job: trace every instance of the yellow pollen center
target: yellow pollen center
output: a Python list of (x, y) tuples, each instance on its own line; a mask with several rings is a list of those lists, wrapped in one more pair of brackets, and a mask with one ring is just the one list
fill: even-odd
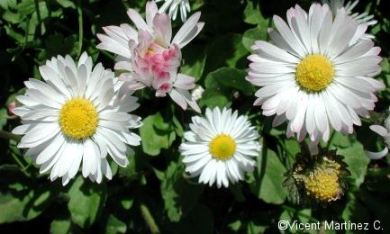
[(62, 107), (60, 111), (59, 120), (59, 124), (61, 128), (63, 134), (73, 139), (80, 140), (90, 137), (95, 134), (98, 123), (98, 114), (94, 105), (90, 101), (83, 98), (75, 98), (66, 102)]
[(155, 54), (155, 50), (151, 47), (149, 47), (146, 52), (146, 55), (149, 56), (153, 56)]
[(325, 201), (325, 202), (334, 200), (338, 199), (342, 192), (342, 190), (339, 182), (339, 178), (338, 172), (334, 170), (318, 169), (313, 172), (313, 173), (304, 179), (304, 185), (308, 194), (312, 196), (321, 201)]
[(227, 160), (231, 158), (234, 154), (236, 150), (236, 144), (234, 140), (231, 136), (225, 134), (221, 134), (212, 139), (212, 140), (209, 144), (209, 151), (214, 158), (218, 160)]
[(299, 85), (304, 89), (310, 92), (316, 92), (321, 91), (327, 87), (333, 80), (335, 72), (333, 65), (330, 60), (326, 57), (322, 55), (318, 54), (307, 55), (297, 66), (296, 69), (296, 79)]

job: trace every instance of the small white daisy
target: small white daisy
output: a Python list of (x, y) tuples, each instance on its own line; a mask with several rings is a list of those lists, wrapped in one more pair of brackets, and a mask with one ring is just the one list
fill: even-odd
[(374, 152), (366, 151), (366, 152), (369, 157), (370, 158), (376, 160), (376, 159), (380, 159), (384, 157), (388, 154), (388, 150), (390, 147), (390, 116), (388, 116), (385, 121), (384, 124), (384, 126), (378, 125), (371, 125), (370, 128), (373, 131), (382, 137), (383, 137), (386, 146), (382, 151), (378, 152)]
[(211, 186), (216, 182), (218, 189), (222, 186), (229, 187), (229, 181), (233, 183), (244, 179), (244, 173), (253, 170), (255, 163), (255, 158), (259, 156), (261, 150), (261, 146), (259, 142), (259, 135), (246, 116), (238, 116), (237, 110), (232, 113), (232, 110), (224, 108), (222, 111), (218, 108), (211, 109), (207, 108), (205, 117), (201, 117), (197, 116), (193, 117), (190, 126), (191, 131), (186, 132), (184, 135), (185, 142), (180, 145), (180, 151), (183, 156), (183, 162), (186, 166), (186, 171), (192, 176), (199, 176), (199, 183), (209, 184)]
[(248, 57), (251, 62), (247, 79), (253, 84), (262, 87), (254, 94), (259, 98), (255, 101), (255, 105), (261, 105), (265, 116), (276, 115), (273, 123), (274, 127), (288, 120), (287, 135), (291, 136), (296, 133), (299, 140), (303, 140), (307, 132), (314, 143), (322, 139), (327, 142), (332, 129), (345, 133), (353, 133), (353, 124), (362, 125), (359, 116), (368, 117), (369, 111), (374, 109), (377, 98), (373, 93), (384, 88), (384, 84), (372, 78), (381, 72), (379, 50), (370, 39), (362, 40), (361, 36), (366, 32), (358, 30), (358, 23), (343, 10), (339, 10), (334, 17), (328, 5), (312, 4), (308, 13), (298, 6), (287, 11), (287, 23), (276, 15), (273, 19), (276, 29), (269, 33), (273, 44), (263, 41), (256, 41), (252, 48), (254, 54)]
[(161, 6), (159, 10), (161, 13), (164, 12), (168, 12), (169, 15), (172, 20), (176, 20), (178, 11), (180, 11), (181, 20), (184, 22), (185, 21), (186, 21), (187, 16), (187, 12), (189, 13), (191, 10), (189, 2), (189, 0), (156, 0), (156, 2), (158, 2), (165, 1), (163, 5)]
[(24, 135), (17, 147), (22, 148), (28, 148), (26, 155), (31, 157), (40, 167), (40, 173), (50, 172), (51, 181), (61, 177), (63, 185), (67, 184), (77, 173), (82, 162), (82, 175), (100, 184), (103, 176), (111, 180), (112, 173), (107, 160), (108, 153), (118, 165), (124, 167), (128, 165), (127, 155), (131, 149), (126, 146), (126, 144), (135, 146), (140, 144), (140, 137), (128, 130), (132, 128), (138, 128), (141, 124), (139, 117), (126, 113), (133, 111), (138, 107), (137, 98), (128, 93), (122, 94), (121, 88), (122, 84), (114, 77), (114, 73), (109, 70), (104, 69), (100, 63), (93, 67), (92, 60), (87, 54), (83, 52), (77, 64), (70, 56), (53, 58), (38, 69), (44, 81), (31, 78), (25, 84), (27, 89), (25, 94), (16, 98), (23, 105), (14, 109), (15, 114), (21, 117), (23, 125), (17, 127), (13, 130), (13, 134)]

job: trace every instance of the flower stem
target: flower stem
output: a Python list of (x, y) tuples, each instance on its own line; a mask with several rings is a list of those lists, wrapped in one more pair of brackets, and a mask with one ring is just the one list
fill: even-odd
[(9, 132), (2, 130), (0, 130), (0, 138), (6, 139), (9, 140), (13, 140), (18, 141), (20, 140), (20, 136), (18, 136)]
[(158, 234), (160, 233), (159, 228), (156, 223), (149, 209), (146, 205), (141, 203), (140, 206), (140, 210), (145, 221), (149, 228), (151, 233), (154, 234)]
[(80, 55), (82, 50), (83, 42), (83, 14), (82, 9), (81, 0), (78, 0), (77, 8), (78, 16), (78, 35), (79, 33), (78, 42), (78, 55)]
[(30, 177), (30, 175), (27, 171), (27, 170), (29, 166), (30, 165), (25, 165), (18, 157), (16, 154), (12, 153), (10, 153), (12, 157), (21, 169), (22, 172), (26, 177)]
[[(24, 163), (20, 158), (19, 159), (16, 152), (10, 148), (10, 151), (12, 152), (9, 153), (11, 156), (21, 169), (22, 173), (26, 175), (28, 177), (30, 177), (30, 175), (27, 171), (29, 165), (24, 165), (26, 164), (24, 160), (23, 159)], [(0, 131), (0, 138), (2, 138), (8, 140), (13, 140), (17, 142), (20, 141), (20, 136), (13, 134), (7, 131), (1, 130)]]
[(42, 35), (44, 27), (42, 24), (42, 20), (40, 11), (39, 2), (38, 0), (34, 0), (34, 3), (37, 16), (38, 22), (40, 29), (39, 27), (40, 32), (39, 30), (40, 35)]

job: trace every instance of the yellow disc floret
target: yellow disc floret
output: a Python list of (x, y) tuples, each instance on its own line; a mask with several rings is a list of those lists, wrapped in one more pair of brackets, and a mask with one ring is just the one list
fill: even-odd
[(310, 195), (321, 201), (329, 201), (336, 200), (339, 196), (341, 191), (340, 186), (337, 175), (333, 173), (322, 172), (318, 172), (309, 176), (309, 177), (304, 180), (304, 184), (307, 191), (308, 195)]
[(230, 136), (225, 134), (221, 134), (219, 135), (218, 135), (214, 138), (212, 140), (209, 144), (209, 151), (212, 156), (213, 157), (218, 160), (227, 160), (231, 158), (234, 154), (236, 150), (236, 143), (234, 139)]
[(335, 73), (334, 67), (330, 60), (326, 57), (322, 55), (318, 54), (307, 55), (297, 66), (296, 69), (296, 79), (299, 85), (304, 89), (310, 92), (316, 92), (321, 91), (327, 87), (333, 80)]
[(60, 111), (59, 120), (59, 124), (61, 128), (63, 134), (70, 138), (77, 140), (81, 140), (90, 137), (95, 134), (98, 123), (98, 114), (94, 105), (89, 100), (82, 98), (73, 98), (65, 103), (62, 107)]
[(342, 189), (339, 178), (340, 174), (340, 165), (333, 161), (329, 160), (315, 168), (307, 176), (303, 177), (303, 183), (305, 188), (308, 195), (313, 197), (318, 200), (326, 202), (338, 199), (342, 193)]

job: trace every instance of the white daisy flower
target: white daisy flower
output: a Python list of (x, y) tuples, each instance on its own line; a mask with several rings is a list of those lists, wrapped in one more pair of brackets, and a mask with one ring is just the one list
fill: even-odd
[(82, 162), (82, 176), (90, 178), (93, 182), (101, 183), (103, 175), (108, 179), (112, 179), (112, 173), (107, 160), (108, 153), (119, 166), (126, 167), (128, 163), (127, 154), (132, 150), (125, 145), (127, 144), (135, 146), (140, 144), (140, 137), (128, 130), (132, 128), (138, 128), (141, 124), (140, 117), (126, 113), (138, 108), (137, 98), (128, 93), (122, 94), (122, 83), (114, 78), (114, 73), (109, 70), (105, 70), (100, 63), (93, 67), (92, 59), (84, 52), (77, 63), (69, 56), (64, 57), (60, 56), (53, 58), (44, 65), (39, 68), (40, 73), (44, 80), (30, 79), (24, 83), (27, 89), (25, 94), (16, 98), (23, 105), (14, 109), (15, 114), (21, 117), (22, 125), (17, 127), (13, 130), (13, 134), (24, 135), (18, 145), (19, 148), (27, 148), (26, 156), (31, 156), (40, 167), (40, 173), (50, 172), (51, 181), (61, 177), (63, 186), (67, 184), (77, 173)]
[(251, 62), (247, 80), (253, 84), (262, 87), (255, 94), (258, 98), (253, 105), (261, 105), (265, 116), (276, 115), (273, 123), (274, 127), (288, 120), (287, 135), (292, 136), (295, 132), (299, 140), (303, 140), (307, 132), (314, 143), (322, 139), (327, 142), (332, 129), (345, 133), (353, 133), (353, 124), (362, 125), (359, 116), (368, 117), (369, 111), (373, 109), (377, 98), (373, 93), (384, 88), (383, 83), (371, 78), (381, 72), (379, 52), (381, 48), (375, 47), (372, 40), (361, 40), (364, 31), (358, 31), (358, 23), (340, 9), (334, 18), (328, 5), (312, 4), (308, 14), (298, 6), (287, 11), (287, 23), (277, 15), (273, 19), (276, 29), (269, 33), (273, 44), (263, 41), (256, 41), (252, 47), (254, 54), (248, 57)]
[(370, 158), (375, 160), (380, 159), (384, 157), (388, 154), (388, 150), (390, 147), (390, 116), (388, 116), (385, 121), (384, 126), (378, 125), (371, 125), (370, 128), (373, 131), (382, 137), (383, 137), (385, 143), (387, 147), (385, 147), (382, 151), (378, 152), (374, 152), (366, 151), (366, 152), (369, 157)]
[(365, 12), (360, 14), (355, 12), (354, 14), (354, 9), (359, 2), (359, 0), (352, 1), (348, 1), (345, 5), (345, 0), (322, 0), (323, 3), (329, 5), (334, 15), (336, 15), (338, 10), (341, 9), (345, 10), (345, 12), (353, 18), (360, 24), (364, 24), (368, 26), (370, 26), (376, 24), (377, 22), (374, 18), (374, 16), (369, 14)]
[(120, 79), (126, 81), (130, 90), (135, 90), (147, 87), (154, 89), (156, 97), (163, 97), (168, 94), (178, 105), (185, 109), (189, 106), (196, 111), (200, 112), (200, 109), (195, 100), (192, 99), (190, 91), (195, 88), (195, 78), (178, 72), (181, 64), (181, 49), (196, 37), (203, 27), (205, 23), (199, 22), (200, 12), (193, 14), (183, 25), (172, 39), (172, 30), (171, 21), (168, 15), (164, 13), (158, 13), (157, 4), (153, 1), (149, 1), (146, 6), (146, 21), (133, 9), (129, 9), (127, 13), (137, 29), (135, 29), (128, 24), (123, 24), (119, 26), (109, 26), (103, 28), (106, 34), (99, 34), (97, 35), (101, 42), (97, 47), (101, 49), (109, 51), (118, 55), (115, 69), (120, 70), (125, 72), (121, 74)]
[(172, 20), (176, 20), (178, 12), (179, 10), (180, 12), (181, 19), (183, 22), (186, 21), (187, 16), (187, 12), (189, 13), (191, 10), (189, 2), (189, 0), (156, 0), (156, 2), (158, 2), (165, 1), (163, 5), (160, 7), (159, 12), (163, 13), (164, 12), (168, 12), (169, 15)]
[[(371, 26), (376, 24), (377, 22), (374, 18), (374, 16), (369, 14), (365, 12), (360, 14), (353, 11), (356, 6), (359, 2), (359, 0), (352, 1), (348, 1), (345, 5), (343, 0), (322, 0), (323, 3), (329, 5), (333, 13), (333, 15), (336, 15), (338, 10), (342, 10), (344, 11), (350, 16), (358, 22), (359, 24), (357, 31), (366, 31), (368, 26)], [(364, 39), (374, 38), (375, 37), (369, 34), (365, 34), (361, 36)]]
[(259, 156), (261, 150), (261, 146), (258, 139), (259, 135), (246, 116), (238, 116), (237, 110), (232, 113), (232, 110), (224, 108), (222, 111), (218, 108), (211, 109), (207, 108), (205, 117), (194, 116), (190, 125), (191, 131), (186, 132), (184, 135), (185, 142), (182, 143), (179, 150), (183, 156), (183, 162), (186, 166), (186, 171), (192, 176), (199, 176), (199, 183), (209, 184), (210, 187), (216, 182), (218, 189), (222, 186), (229, 187), (229, 181), (233, 183), (244, 179), (244, 172), (253, 170), (255, 163), (255, 158)]

